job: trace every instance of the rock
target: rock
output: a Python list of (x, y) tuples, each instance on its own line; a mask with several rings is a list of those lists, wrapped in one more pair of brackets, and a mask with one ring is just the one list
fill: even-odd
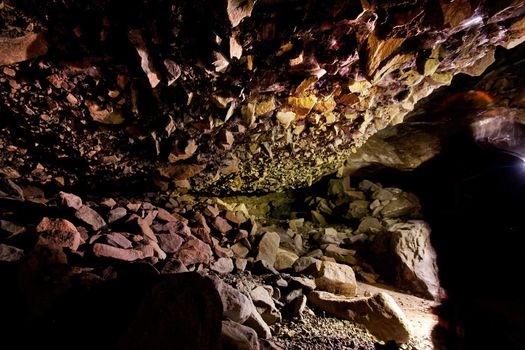
[[(156, 209), (158, 210), (157, 219), (166, 222), (174, 222), (181, 221), (181, 220), (177, 218), (166, 210), (160, 207)], [(186, 222), (182, 222), (183, 224), (187, 224), (188, 223), (186, 219)]]
[(369, 202), (365, 200), (358, 200), (351, 202), (349, 205), (349, 209), (347, 213), (348, 218), (353, 219), (360, 219), (368, 215), (368, 212)]
[(207, 216), (211, 218), (216, 218), (220, 213), (219, 209), (215, 206), (208, 205), (203, 211), (203, 213)]
[(245, 270), (247, 266), (248, 260), (243, 258), (236, 258), (235, 261), (235, 266), (236, 270), (241, 271), (245, 271)]
[(137, 217), (136, 220), (137, 224), (141, 231), (143, 236), (154, 242), (158, 242), (158, 240), (156, 236), (152, 230), (149, 223), (144, 219)]
[(373, 200), (386, 201), (393, 200), (395, 196), (395, 194), (391, 191), (388, 189), (384, 189), (380, 188), (372, 193), (371, 197)]
[(42, 33), (31, 33), (24, 36), (14, 38), (8, 37), (0, 37), (0, 66), (5, 65), (9, 65), (27, 60), (44, 55), (48, 52), (48, 44)]
[(232, 272), (234, 268), (233, 262), (231, 258), (222, 257), (210, 265), (210, 269), (215, 272), (219, 274), (227, 274)]
[(243, 324), (248, 319), (255, 308), (250, 299), (245, 296), (241, 292), (224, 282), (219, 278), (215, 276), (208, 277), (211, 279), (221, 299), (223, 307), (223, 316), (231, 320)]
[(255, 306), (265, 322), (269, 325), (275, 324), (281, 320), (281, 315), (279, 311), (278, 311), (272, 298), (266, 289), (262, 286), (258, 286), (249, 293)]
[(336, 317), (356, 322), (361, 323), (367, 328), (369, 332), (379, 340), (387, 342), (391, 340), (401, 343), (405, 343), (409, 341), (412, 330), (409, 322), (403, 312), (395, 302), (388, 294), (381, 292), (371, 297), (353, 298), (344, 297), (321, 291), (314, 291), (308, 294), (308, 300), (313, 306), (330, 314)]
[(320, 258), (323, 256), (323, 251), (320, 249), (314, 249), (306, 254), (307, 257)]
[(162, 270), (163, 275), (164, 274), (181, 273), (188, 272), (188, 270), (184, 264), (179, 260), (174, 258), (172, 258), (165, 264)]
[(122, 207), (117, 207), (109, 211), (108, 217), (108, 221), (110, 224), (115, 222), (123, 218), (127, 215), (127, 211), (126, 208)]
[(227, 320), (222, 320), (222, 333), (221, 337), (222, 345), (224, 349), (240, 350), (259, 350), (259, 346), (257, 334), (252, 328), (245, 326), (233, 321)]
[(339, 232), (333, 228), (325, 228), (324, 230), (324, 234), (320, 235), (319, 239), (318, 240), (319, 244), (335, 244), (337, 245), (342, 244), (347, 237), (347, 234), (343, 232)]
[(207, 265), (211, 261), (212, 252), (210, 246), (198, 239), (188, 239), (181, 247), (176, 254), (177, 259), (178, 259), (186, 266), (197, 264), (201, 263)]
[(132, 248), (132, 242), (129, 240), (122, 234), (118, 232), (111, 232), (105, 236), (108, 243), (114, 246), (125, 249), (129, 249)]
[(84, 242), (75, 226), (67, 220), (63, 219), (51, 219), (45, 216), (36, 227), (36, 232), (41, 233), (41, 237), (51, 244), (58, 247), (68, 248), (74, 251), (78, 249), (79, 245)]
[(112, 198), (105, 198), (100, 202), (100, 206), (101, 205), (109, 209), (111, 209), (113, 208), (117, 205), (116, 201)]
[(235, 255), (236, 256), (239, 258), (244, 258), (248, 255), (250, 251), (249, 250), (245, 245), (240, 242), (236, 242), (231, 248), (231, 249)]
[(213, 227), (219, 231), (223, 235), (228, 233), (233, 227), (228, 223), (228, 221), (223, 218), (219, 216), (218, 216), (214, 218)]
[(268, 339), (271, 338), (271, 330), (262, 317), (257, 311), (254, 306), (252, 310), (252, 311), (244, 324), (254, 329), (260, 338)]
[(366, 192), (374, 192), (382, 188), (381, 187), (381, 186), (372, 182), (373, 181), (366, 180), (364, 180), (360, 182), (358, 186), (361, 191)]
[(275, 269), (279, 271), (289, 269), (293, 266), (295, 262), (295, 261), (300, 258), (294, 253), (287, 250), (281, 249), (279, 248), (277, 253), (276, 258), (274, 265)]
[(279, 248), (280, 238), (279, 234), (275, 232), (268, 232), (263, 235), (258, 247), (258, 252), (256, 257), (256, 261), (262, 260), (269, 264), (269, 265), (273, 266), (276, 260), (277, 254)]
[(322, 263), (321, 260), (317, 259), (318, 258), (311, 257), (305, 256), (307, 257), (302, 257), (295, 261), (295, 262), (293, 266), (295, 272), (298, 273), (302, 273), (307, 274), (316, 275), (320, 272)]
[(183, 243), (184, 241), (182, 237), (178, 235), (174, 234), (158, 234), (157, 237), (159, 241), (159, 245), (160, 247), (164, 252), (172, 254), (177, 252)]
[(333, 197), (344, 197), (346, 191), (350, 191), (351, 190), (350, 181), (350, 177), (343, 177), (345, 178), (337, 179), (330, 179), (328, 185), (328, 194)]
[(301, 318), (303, 313), (305, 310), (307, 302), (307, 297), (301, 293), (293, 298), (287, 302), (282, 311), (283, 316), (287, 319), (290, 319), (298, 317)]
[(154, 225), (155, 231), (159, 233), (168, 233), (174, 235), (179, 235), (186, 238), (190, 237), (192, 233), (191, 229), (184, 223), (180, 221), (176, 220), (178, 221), (172, 221), (165, 223), (167, 224), (159, 225)]
[(4, 244), (0, 244), (0, 262), (15, 262), (21, 259), (24, 255), (24, 251), (21, 249), (11, 246)]
[(158, 243), (154, 241), (149, 241), (149, 245), (153, 247), (154, 251), (159, 259), (162, 260), (166, 259), (167, 255), (160, 247)]
[(60, 193), (59, 191), (59, 196), (63, 205), (73, 209), (78, 210), (81, 208), (82, 204), (82, 199), (74, 194), (68, 193), (61, 191)]
[(311, 212), (312, 220), (315, 221), (313, 222), (322, 226), (326, 226), (327, 224), (327, 222), (325, 218), (322, 214), (315, 210), (312, 210)]
[(359, 233), (366, 233), (370, 232), (375, 233), (380, 232), (384, 229), (381, 223), (377, 218), (371, 217), (364, 217), (361, 221), (356, 232)]
[(95, 256), (100, 257), (104, 257), (111, 258), (119, 260), (128, 261), (133, 261), (144, 258), (144, 253), (138, 250), (130, 249), (123, 249), (100, 243), (95, 243), (93, 246), (93, 252)]
[(357, 286), (354, 272), (350, 266), (340, 264), (333, 262), (323, 261), (320, 272), (316, 277), (315, 282), (318, 289), (346, 296), (355, 296), (357, 292)]
[(301, 218), (297, 219), (293, 219), (288, 221), (289, 228), (294, 231), (298, 231), (299, 229), (303, 227), (304, 223), (304, 218)]
[(91, 230), (97, 231), (106, 226), (106, 222), (104, 220), (96, 211), (85, 205), (83, 205), (75, 212), (75, 217), (87, 224), (93, 229)]
[(134, 45), (138, 55), (139, 55), (141, 62), (141, 67), (147, 77), (151, 87), (154, 88), (160, 83), (160, 75), (155, 68), (148, 51), (146, 45), (145, 41), (142, 34), (140, 30), (136, 29), (129, 30), (128, 37), (129, 41)]
[(8, 178), (0, 177), (0, 198), (4, 197), (17, 199), (18, 200), (24, 200), (24, 194), (22, 188), (16, 184), (11, 180)]
[(290, 281), (290, 285), (296, 285), (300, 287), (304, 290), (310, 291), (316, 289), (316, 284), (314, 280), (309, 278), (303, 277), (291, 277)]
[(11, 235), (8, 237), (13, 237), (19, 234), (26, 232), (26, 228), (9, 221), (4, 220), (0, 220), (0, 230), (2, 230), (7, 232)]
[(382, 216), (386, 218), (395, 218), (411, 214), (418, 209), (418, 205), (405, 198), (399, 198), (392, 201), (385, 205), (381, 211)]
[(384, 279), (394, 283), (397, 287), (411, 291), (419, 295), (429, 298), (438, 299), (440, 292), (440, 287), (437, 268), (436, 258), (436, 254), (431, 244), (430, 236), (431, 232), (427, 224), (422, 221), (410, 221), (406, 223), (400, 223), (392, 225), (387, 232), (376, 235), (372, 248), (375, 268)]
[(344, 263), (352, 265), (356, 265), (359, 261), (355, 258), (356, 250), (346, 249), (342, 248), (334, 244), (329, 244), (325, 249), (325, 255), (329, 257), (333, 257), (336, 261), (340, 263)]

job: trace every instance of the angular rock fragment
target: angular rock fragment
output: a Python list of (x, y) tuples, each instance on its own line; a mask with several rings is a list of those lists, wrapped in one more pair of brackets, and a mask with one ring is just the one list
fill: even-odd
[(262, 237), (258, 247), (258, 252), (256, 257), (256, 261), (262, 260), (269, 264), (269, 265), (273, 266), (276, 260), (277, 254), (279, 248), (280, 238), (279, 234), (275, 232), (266, 232)]
[(61, 198), (62, 204), (68, 207), (73, 209), (78, 210), (81, 208), (82, 204), (82, 199), (74, 194), (68, 193), (62, 191), (58, 193), (60, 198)]
[(0, 65), (9, 65), (47, 54), (48, 50), (48, 44), (43, 34), (41, 33), (31, 33), (24, 36), (14, 38), (0, 37)]
[(106, 226), (106, 222), (104, 220), (96, 211), (85, 205), (83, 205), (75, 212), (75, 217), (87, 224), (93, 229), (91, 230), (97, 231)]
[(210, 246), (198, 239), (188, 239), (181, 247), (176, 254), (176, 258), (178, 259), (186, 266), (202, 263), (200, 264), (208, 265), (211, 259), (212, 253)]
[(223, 349), (251, 350), (259, 350), (259, 346), (257, 333), (251, 328), (230, 320), (222, 320), (222, 333), (221, 338)]
[(159, 245), (160, 247), (164, 252), (172, 254), (177, 252), (183, 244), (184, 240), (181, 236), (174, 234), (158, 234), (156, 235), (159, 241)]
[(144, 253), (138, 250), (130, 249), (123, 249), (100, 243), (95, 243), (93, 246), (93, 254), (98, 257), (103, 257), (126, 261), (133, 261), (145, 258), (144, 257)]
[(232, 272), (234, 268), (233, 262), (231, 258), (224, 257), (220, 257), (219, 259), (210, 265), (210, 269), (215, 272), (219, 274), (227, 274)]
[(276, 258), (274, 265), (275, 269), (279, 271), (288, 269), (292, 268), (292, 267), (297, 259), (299, 259), (298, 255), (294, 253), (284, 249), (279, 248), (277, 253)]
[(36, 227), (36, 231), (42, 235), (40, 236), (54, 246), (68, 248), (74, 251), (78, 249), (79, 245), (84, 242), (75, 226), (67, 220), (63, 219), (52, 219), (45, 216)]
[(123, 218), (127, 215), (127, 211), (126, 208), (120, 207), (116, 207), (109, 212), (108, 217), (108, 223), (113, 223)]
[(15, 247), (4, 244), (0, 244), (0, 262), (15, 262), (23, 258), (24, 254), (23, 250)]
[(357, 286), (354, 272), (350, 266), (328, 261), (322, 261), (321, 269), (315, 280), (318, 289), (346, 296), (355, 296), (357, 292)]
[(132, 248), (132, 242), (128, 239), (121, 233), (117, 232), (111, 232), (105, 236), (108, 243), (116, 247), (122, 248), (124, 249), (128, 249)]

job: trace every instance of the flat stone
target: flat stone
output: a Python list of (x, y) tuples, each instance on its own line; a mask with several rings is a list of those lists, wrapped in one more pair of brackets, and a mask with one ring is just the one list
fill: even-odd
[(112, 198), (104, 198), (100, 203), (100, 205), (104, 206), (110, 209), (114, 208), (117, 204), (117, 202)]
[(342, 248), (334, 244), (329, 244), (325, 249), (325, 255), (329, 257), (333, 257), (337, 262), (342, 263), (353, 265), (357, 265), (358, 261), (355, 257), (356, 251), (354, 250)]
[(164, 252), (172, 254), (177, 252), (180, 248), (184, 241), (184, 240), (181, 236), (174, 234), (157, 234), (157, 237), (159, 241), (159, 245), (160, 247)]
[(145, 220), (139, 217), (138, 219), (137, 217), (137, 224), (139, 227), (144, 237), (145, 237), (152, 241), (157, 242), (158, 242), (158, 239), (155, 234), (151, 228), (149, 223)]
[(281, 249), (279, 248), (277, 253), (276, 258), (274, 265), (275, 269), (279, 271), (280, 271), (292, 268), (292, 267), (295, 262), (295, 261), (299, 259), (298, 255), (293, 252), (287, 251), (289, 250)]
[(210, 269), (215, 272), (219, 274), (227, 274), (232, 272), (234, 268), (233, 262), (231, 258), (223, 257), (222, 257), (210, 265)]
[(245, 271), (245, 270), (247, 266), (248, 260), (243, 258), (236, 258), (235, 261), (235, 267), (237, 271)]
[(122, 234), (118, 232), (111, 232), (105, 236), (108, 243), (114, 246), (125, 249), (129, 249), (132, 248), (132, 242), (128, 239)]
[(296, 285), (300, 286), (303, 290), (312, 291), (310, 290), (315, 290), (317, 286), (316, 285), (315, 280), (309, 278), (303, 277), (291, 277), (290, 284), (292, 285)]
[(63, 205), (76, 210), (80, 209), (83, 203), (82, 204), (82, 200), (80, 197), (70, 193), (68, 193), (61, 191), (60, 193), (59, 191), (59, 196)]
[(36, 227), (37, 232), (41, 233), (41, 237), (53, 245), (59, 247), (68, 248), (74, 251), (78, 249), (79, 245), (84, 242), (75, 226), (67, 220), (63, 219), (52, 219), (44, 217)]
[(202, 241), (198, 239), (188, 239), (181, 247), (176, 254), (176, 257), (186, 266), (197, 264), (201, 263), (207, 265), (211, 261), (212, 252), (210, 246)]
[(273, 266), (276, 260), (277, 254), (279, 248), (280, 238), (279, 234), (275, 232), (268, 232), (263, 235), (258, 247), (258, 252), (256, 257), (256, 261), (263, 260), (269, 264), (269, 265)]
[(21, 259), (24, 255), (24, 251), (21, 249), (11, 246), (4, 244), (0, 244), (0, 262), (15, 262)]
[(123, 218), (127, 215), (127, 209), (123, 207), (117, 207), (113, 209), (108, 213), (108, 221), (110, 224), (115, 222)]
[(382, 292), (370, 297), (356, 298), (350, 298), (319, 291), (314, 291), (308, 294), (308, 300), (313, 306), (334, 316), (340, 318), (363, 324), (368, 330), (373, 335), (379, 340), (386, 342), (391, 340), (400, 343), (405, 343), (409, 341), (412, 331), (410, 324), (403, 312), (395, 302), (394, 299), (387, 294)]
[(398, 198), (385, 205), (381, 211), (382, 216), (386, 218), (395, 218), (411, 214), (416, 210), (418, 206), (414, 203), (405, 198)]
[(82, 205), (75, 213), (75, 217), (82, 221), (88, 225), (93, 229), (91, 230), (97, 231), (106, 226), (106, 223), (102, 217), (94, 210), (86, 205)]
[(322, 261), (316, 258), (312, 257), (305, 256), (307, 257), (301, 257), (297, 260), (294, 263), (293, 267), (295, 272), (298, 273), (302, 273), (307, 274), (316, 275), (320, 272)]
[(318, 289), (346, 296), (355, 296), (357, 292), (357, 286), (354, 272), (350, 266), (328, 261), (323, 261), (320, 272), (317, 276), (315, 281)]
[(104, 257), (111, 258), (119, 260), (128, 261), (133, 261), (143, 259), (144, 255), (142, 251), (131, 249), (123, 249), (100, 243), (95, 243), (93, 246), (93, 252), (95, 256), (100, 257)]
[(251, 328), (230, 320), (222, 320), (222, 332), (221, 337), (222, 347), (225, 349), (250, 350), (260, 350), (257, 333)]
[(206, 216), (213, 218), (217, 217), (220, 213), (219, 209), (215, 206), (209, 205), (203, 211)]
[(381, 186), (372, 182), (373, 181), (366, 180), (364, 180), (360, 182), (358, 186), (361, 191), (366, 192), (371, 191), (369, 192), (374, 192), (382, 188), (381, 187)]

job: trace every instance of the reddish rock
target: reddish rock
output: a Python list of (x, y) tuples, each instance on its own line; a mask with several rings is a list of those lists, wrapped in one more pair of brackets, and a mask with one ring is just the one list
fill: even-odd
[(46, 54), (48, 51), (48, 44), (42, 33), (31, 33), (24, 36), (14, 38), (6, 37), (0, 37), (0, 65), (9, 65), (20, 62)]
[(186, 266), (202, 263), (203, 264), (209, 264), (211, 259), (212, 253), (210, 246), (202, 241), (198, 239), (191, 239), (184, 243), (175, 256)]
[(111, 223), (112, 223), (119, 220), (120, 219), (124, 218), (127, 214), (127, 212), (126, 208), (122, 207), (116, 207), (109, 212), (108, 217), (108, 222)]
[(114, 208), (117, 204), (115, 200), (112, 198), (104, 198), (100, 203), (101, 205), (106, 207), (110, 209)]
[(26, 228), (9, 221), (4, 220), (0, 220), (0, 229), (9, 233), (13, 236), (17, 235), (26, 231)]
[(217, 217), (220, 213), (219, 209), (215, 206), (208, 205), (203, 211), (206, 216), (213, 218)]
[(172, 234), (179, 235), (183, 237), (190, 237), (192, 232), (188, 226), (182, 222), (178, 221), (173, 221), (169, 222), (165, 223), (167, 224), (160, 225), (156, 224), (151, 227), (158, 233), (167, 233)]
[(85, 205), (82, 205), (75, 214), (75, 217), (87, 224), (95, 231), (97, 231), (106, 226), (106, 222), (104, 220), (96, 211)]
[(188, 272), (188, 270), (186, 267), (180, 260), (176, 259), (170, 259), (164, 266), (162, 270), (163, 275), (164, 274), (177, 273), (181, 273)]
[(0, 244), (0, 262), (14, 262), (19, 260), (23, 257), (24, 253), (25, 252), (21, 249), (11, 246), (3, 244)]
[(70, 193), (67, 193), (62, 191), (58, 193), (61, 200), (62, 205), (64, 205), (68, 207), (73, 209), (78, 210), (80, 209), (83, 203), (82, 204), (82, 200), (80, 197)]
[(212, 243), (212, 238), (210, 234), (209, 227), (208, 230), (202, 227), (198, 227), (196, 228), (192, 228), (191, 231), (196, 237), (200, 239), (206, 243), (211, 245)]
[(214, 228), (218, 230), (221, 234), (225, 234), (229, 232), (233, 228), (228, 222), (228, 221), (223, 218), (219, 216), (216, 216), (213, 223)]
[(188, 224), (188, 220), (177, 214), (174, 214), (170, 213), (165, 209), (159, 207), (158, 209), (157, 207), (158, 212), (157, 217), (158, 220), (166, 222), (182, 222), (182, 223), (187, 225)]
[(159, 240), (159, 244), (162, 250), (167, 253), (176, 253), (179, 249), (184, 241), (182, 237), (178, 235), (174, 234), (158, 234), (157, 237)]
[(234, 267), (233, 262), (231, 258), (226, 258), (222, 257), (224, 258), (220, 258), (216, 261), (210, 265), (210, 269), (215, 272), (219, 274), (226, 274), (232, 272)]
[(93, 252), (95, 256), (100, 257), (104, 257), (111, 258), (119, 260), (128, 261), (133, 261), (144, 258), (144, 254), (142, 251), (131, 249), (123, 249), (100, 243), (95, 243), (93, 247)]
[(36, 228), (37, 232), (41, 233), (41, 237), (51, 244), (60, 247), (65, 247), (75, 251), (77, 250), (80, 244), (84, 242), (75, 226), (67, 220), (63, 219), (51, 219), (45, 216)]
[(156, 235), (155, 235), (150, 226), (150, 225), (141, 218), (137, 218), (137, 223), (144, 237), (146, 237), (151, 240), (155, 242), (158, 242)]
[(108, 243), (112, 245), (120, 248), (127, 249), (132, 248), (132, 242), (125, 237), (122, 233), (116, 232), (111, 232), (105, 236)]
[(225, 217), (228, 221), (237, 226), (241, 224), (242, 222), (241, 220), (235, 212), (229, 210), (227, 211), (226, 212)]

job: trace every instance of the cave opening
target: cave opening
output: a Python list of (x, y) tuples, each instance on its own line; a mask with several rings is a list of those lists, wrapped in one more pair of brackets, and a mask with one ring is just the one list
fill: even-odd
[(415, 0), (409, 1), (355, 0), (151, 0), (78, 2), (71, 0), (0, 0), (0, 318), (0, 348), (157, 349), (409, 349), (414, 350), (525, 349), (525, 300), (518, 286), (523, 267), (525, 194), (525, 83), (524, 79), (525, 0), (486, 1)]

